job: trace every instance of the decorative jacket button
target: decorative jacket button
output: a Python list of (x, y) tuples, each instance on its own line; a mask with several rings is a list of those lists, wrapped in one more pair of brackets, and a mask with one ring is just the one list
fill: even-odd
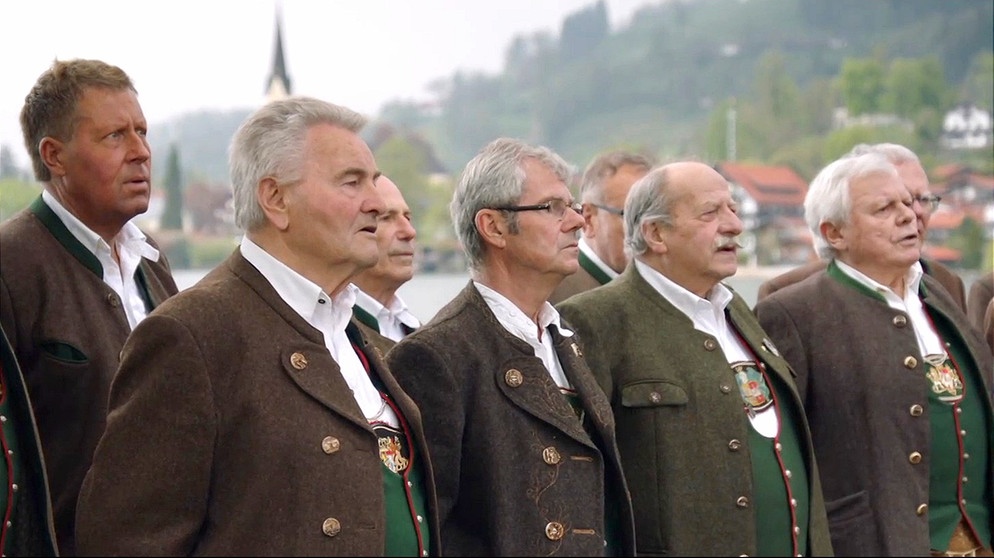
[(561, 456), (555, 447), (549, 446), (544, 449), (542, 453), (543, 460), (546, 464), (551, 465), (558, 465), (561, 461)]
[(330, 436), (326, 436), (322, 441), (322, 450), (327, 454), (332, 454), (336, 452), (340, 449), (340, 442), (337, 438)]
[(714, 351), (717, 347), (717, 343), (714, 339), (710, 338), (706, 338), (704, 342), (704, 348), (708, 351)]
[(903, 315), (896, 315), (892, 321), (893, 325), (899, 328), (904, 328), (907, 324), (907, 318)]
[(910, 407), (910, 415), (914, 417), (920, 417), (923, 413), (923, 408), (920, 404), (915, 404)]
[(114, 293), (107, 294), (107, 301), (110, 306), (116, 308), (120, 306), (121, 302), (118, 296)]
[(920, 516), (924, 515), (927, 511), (928, 509), (928, 505), (923, 503), (918, 506), (916, 510), (916, 514)]
[(649, 399), (651, 403), (656, 404), (660, 403), (662, 399), (662, 397), (659, 392), (654, 391), (649, 394)]
[(728, 442), (728, 446), (729, 450), (734, 452), (738, 451), (741, 447), (741, 442), (737, 439), (733, 439)]
[(917, 464), (921, 462), (922, 458), (922, 456), (920, 452), (914, 451), (909, 456), (909, 462), (913, 464)]
[(914, 369), (918, 364), (918, 360), (913, 356), (907, 356), (903, 361), (905, 366), (910, 369)]
[(519, 387), (523, 382), (523, 378), (522, 374), (519, 370), (515, 369), (509, 369), (505, 374), (505, 381), (509, 387)]
[(323, 533), (329, 537), (333, 537), (339, 534), (341, 530), (341, 525), (339, 521), (335, 518), (329, 518), (323, 521), (322, 529)]
[(561, 540), (565, 533), (565, 529), (562, 523), (557, 522), (553, 521), (555, 522), (550, 522), (546, 525), (545, 530), (546, 537), (551, 540), (556, 541)]
[(307, 367), (308, 363), (306, 357), (302, 353), (298, 352), (294, 352), (290, 357), (290, 363), (293, 368), (297, 370), (303, 370)]
[(720, 384), (719, 388), (721, 392), (727, 394), (731, 392), (731, 386), (727, 384)]
[(749, 500), (747, 497), (741, 496), (736, 500), (736, 505), (741, 508), (747, 508), (749, 505)]

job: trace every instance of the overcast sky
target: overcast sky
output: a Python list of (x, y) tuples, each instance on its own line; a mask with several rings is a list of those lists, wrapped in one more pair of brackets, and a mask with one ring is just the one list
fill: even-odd
[[(563, 17), (597, 0), (47, 0), (0, 0), (0, 144), (11, 145), (21, 166), (28, 166), (17, 118), (25, 96), (37, 78), (55, 59), (97, 58), (122, 67), (134, 80), (145, 115), (151, 125), (199, 108), (226, 109), (255, 107), (263, 102), (264, 89), (272, 61), (277, 7), (282, 11), (286, 63), (295, 93), (315, 96), (351, 107), (372, 117), (389, 100), (427, 98), (426, 86), (436, 78), (448, 77), (457, 69), (499, 72), (506, 48), (513, 36), (545, 30), (558, 35)], [(661, 0), (606, 0), (613, 27), (625, 26), (638, 7)]]

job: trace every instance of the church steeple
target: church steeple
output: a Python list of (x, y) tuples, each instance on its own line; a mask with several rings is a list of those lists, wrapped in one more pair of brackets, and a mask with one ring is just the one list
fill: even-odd
[(276, 27), (274, 51), (272, 66), (270, 74), (267, 81), (266, 96), (266, 102), (284, 98), (292, 94), (291, 81), (287, 73), (286, 69), (282, 36), (282, 19), (280, 10), (277, 7), (276, 18)]

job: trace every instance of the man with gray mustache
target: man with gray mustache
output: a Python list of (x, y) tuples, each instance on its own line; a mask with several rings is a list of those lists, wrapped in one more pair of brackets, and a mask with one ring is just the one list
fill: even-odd
[(633, 258), (621, 276), (606, 285), (572, 297), (556, 306), (578, 334), (587, 362), (612, 403), (623, 465), (632, 495), (638, 549), (641, 554), (826, 556), (832, 553), (821, 488), (808, 426), (791, 372), (741, 296), (721, 282), (738, 271), (738, 237), (743, 227), (727, 181), (712, 168), (700, 162), (678, 162), (655, 168), (633, 185), (624, 207), (625, 243)]

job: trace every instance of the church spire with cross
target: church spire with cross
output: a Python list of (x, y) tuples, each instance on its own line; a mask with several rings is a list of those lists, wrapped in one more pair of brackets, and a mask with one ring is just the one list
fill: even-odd
[(265, 96), (267, 102), (280, 99), (285, 98), (292, 94), (291, 81), (286, 70), (283, 42), (281, 10), (277, 7), (274, 51), (272, 65), (266, 86)]

